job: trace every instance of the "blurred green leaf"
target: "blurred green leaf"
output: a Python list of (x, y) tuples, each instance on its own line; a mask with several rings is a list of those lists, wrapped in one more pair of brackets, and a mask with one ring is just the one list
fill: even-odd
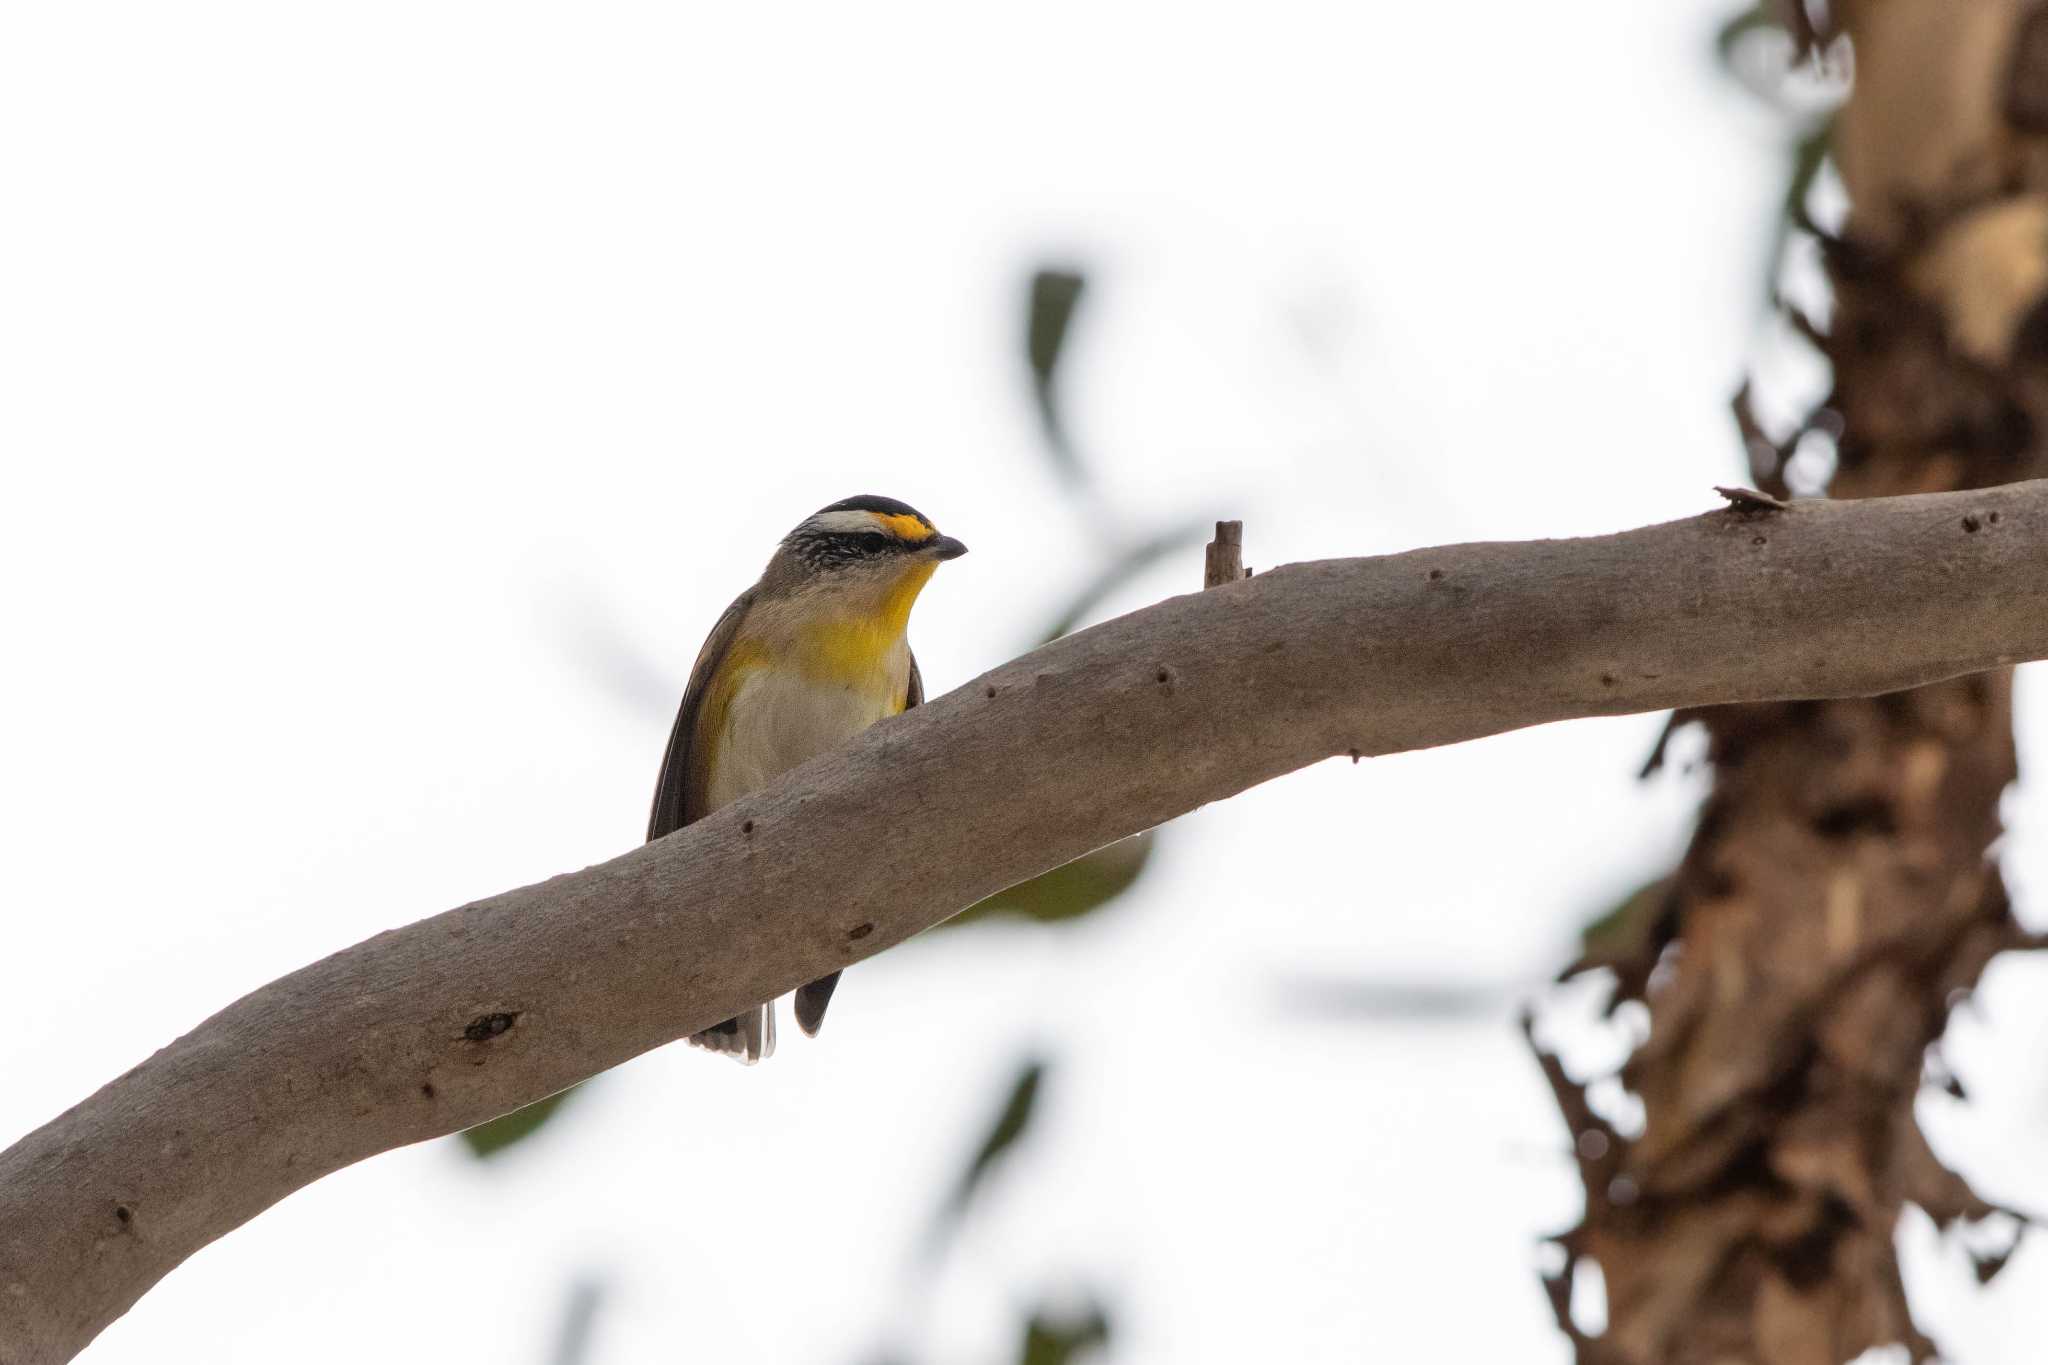
[(1075, 1318), (1051, 1315), (1044, 1308), (1035, 1312), (1026, 1324), (1024, 1338), (1019, 1357), (1019, 1365), (1068, 1365), (1082, 1355), (1108, 1343), (1110, 1339), (1110, 1325), (1107, 1317), (1099, 1306), (1091, 1306), (1085, 1315)]
[(1557, 981), (1568, 981), (1594, 971), (1610, 973), (1614, 982), (1605, 1007), (1610, 1015), (1625, 1001), (1642, 998), (1661, 953), (1673, 932), (1671, 892), (1672, 878), (1668, 876), (1643, 884), (1610, 910), (1592, 919), (1581, 931), (1581, 954), (1558, 974)]
[(944, 928), (1007, 916), (1027, 918), (1044, 924), (1074, 920), (1101, 908), (1128, 890), (1145, 870), (1154, 852), (1156, 831), (1148, 831), (1117, 842), (982, 900), (940, 926)]
[[(1717, 32), (1715, 47), (1719, 63), (1729, 76), (1786, 117), (1790, 130), (1789, 167), (1766, 260), (1766, 291), (1773, 296), (1787, 241), (1793, 229), (1806, 223), (1806, 200), (1826, 160), (1833, 131), (1833, 117), (1814, 109), (1812, 97), (1802, 101), (1787, 94), (1795, 87), (1794, 75), (1809, 63), (1798, 37), (1785, 29), (1783, 0), (1763, 0), (1728, 20)], [(1768, 33), (1782, 40), (1782, 53), (1776, 61), (1764, 54), (1765, 64), (1743, 61), (1741, 53), (1747, 43)]]
[(488, 1159), (529, 1137), (552, 1118), (560, 1106), (578, 1086), (563, 1091), (494, 1119), (462, 1131), (460, 1137), (474, 1156), (480, 1159)]
[(587, 1275), (571, 1283), (561, 1322), (549, 1360), (551, 1365), (585, 1365), (591, 1354), (590, 1349), (597, 1317), (605, 1292), (604, 1283)]
[(944, 1232), (963, 1214), (995, 1165), (1022, 1137), (1030, 1125), (1047, 1064), (1039, 1059), (1028, 1059), (1021, 1068), (993, 1125), (985, 1136), (942, 1210), (937, 1231)]
[(1031, 277), (1026, 330), (1026, 359), (1031, 370), (1041, 423), (1048, 451), (1062, 476), (1079, 483), (1086, 473), (1067, 433), (1059, 401), (1057, 377), (1070, 325), (1087, 283), (1084, 275), (1076, 271), (1041, 267)]
[(1520, 981), (1488, 982), (1389, 977), (1297, 976), (1281, 981), (1280, 999), (1288, 1010), (1308, 1015), (1371, 1022), (1448, 1023), (1499, 1016), (1525, 985)]
[(1827, 159), (1834, 127), (1833, 118), (1819, 120), (1794, 139), (1790, 147), (1787, 180), (1778, 207), (1766, 256), (1765, 281), (1767, 299), (1775, 299), (1786, 248), (1795, 228), (1809, 225), (1806, 206), (1808, 197)]
[(1027, 341), (1028, 357), (1035, 376), (1042, 380), (1050, 380), (1056, 371), (1068, 327), (1086, 284), (1085, 276), (1079, 272), (1056, 269), (1041, 269), (1034, 272), (1031, 283), (1030, 310)]
[(1724, 74), (1764, 102), (1786, 113), (1796, 113), (1801, 103), (1801, 92), (1816, 77), (1832, 78), (1832, 68), (1827, 59), (1829, 34), (1816, 28), (1803, 0), (1761, 0), (1725, 21), (1715, 33), (1715, 56)]
[[(1041, 643), (1057, 639), (1071, 632), (1113, 592), (1173, 552), (1203, 541), (1214, 525), (1213, 519), (1201, 518), (1162, 531), (1124, 550), (1090, 580), (1069, 604), (1043, 637)], [(1200, 585), (1191, 582), (1190, 590)]]
[(1751, 34), (1768, 31), (1784, 32), (1775, 15), (1770, 0), (1760, 0), (1756, 4), (1730, 18), (1717, 30), (1714, 44), (1717, 59), (1723, 67), (1732, 71), (1735, 64), (1735, 54), (1741, 42)]
[(1834, 128), (1834, 119), (1828, 118), (1815, 123), (1792, 147), (1790, 173), (1781, 204), (1780, 249), (1784, 234), (1794, 224), (1804, 222), (1806, 217), (1806, 201), (1826, 161)]
[(1630, 893), (1618, 904), (1589, 921), (1581, 930), (1581, 951), (1587, 958), (1604, 959), (1633, 955), (1641, 950), (1666, 902), (1672, 879), (1666, 876), (1645, 883)]

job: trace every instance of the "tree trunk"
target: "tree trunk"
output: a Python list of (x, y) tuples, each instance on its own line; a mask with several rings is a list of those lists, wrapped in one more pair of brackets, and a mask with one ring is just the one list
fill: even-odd
[[(1926, 1050), (1941, 1036), (1951, 1004), (1997, 952), (2023, 943), (1989, 847), (1999, 832), (1999, 796), (2015, 776), (2008, 670), (1875, 698), (1726, 707), (1674, 716), (1706, 726), (1714, 781), (1689, 850), (1675, 872), (1643, 899), (1645, 929), (1625, 953), (1579, 964), (1614, 969), (1617, 997), (1648, 1005), (1650, 1036), (1621, 1074), (1644, 1110), (1640, 1134), (1626, 1139), (1592, 1112), (1552, 1058), (1542, 1059), (1575, 1135), (1587, 1206), (1582, 1223), (1564, 1237), (1567, 1267), (1549, 1286), (1582, 1365), (1835, 1365), (1885, 1343), (1934, 1354), (1907, 1310), (1894, 1243), (1895, 1224), (1910, 1201), (1944, 1224), (1992, 1211), (1933, 1156), (1913, 1116)], [(1841, 432), (1832, 495), (1845, 498), (1981, 487), (2038, 474), (2048, 421), (2048, 8), (2029, 0), (1836, 0), (1834, 16), (1854, 47), (1854, 91), (1834, 124), (1831, 152), (1854, 204), (1845, 233), (1825, 243), (1835, 309), (1821, 344), (1834, 368), (1834, 391), (1812, 425)], [(1569, 1320), (1570, 1279), (1583, 1258), (1600, 1265), (1608, 1303), (1607, 1329), (1589, 1338)], [(1766, 444), (1755, 475), (1781, 493), (1783, 472)]]

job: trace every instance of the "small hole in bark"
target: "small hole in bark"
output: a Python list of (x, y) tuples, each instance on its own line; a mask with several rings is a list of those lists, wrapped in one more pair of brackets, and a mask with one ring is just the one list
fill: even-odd
[(1165, 668), (1160, 668), (1156, 674), (1156, 681), (1161, 684), (1165, 684), (1171, 682), (1171, 671)]
[(1961, 523), (1963, 530), (1967, 533), (1976, 533), (1980, 528), (1979, 519), (1973, 514), (1966, 514), (1962, 519)]
[(743, 820), (741, 831), (743, 835), (749, 835), (753, 832), (755, 825), (752, 819)]
[(1617, 683), (1617, 678), (1612, 673), (1604, 673), (1600, 675), (1600, 683), (1606, 687), (1614, 687)]
[(871, 923), (861, 923), (848, 931), (848, 938), (852, 940), (860, 940), (872, 933), (875, 926)]
[(1701, 874), (1700, 888), (1703, 894), (1710, 899), (1722, 899), (1734, 895), (1740, 886), (1739, 879), (1723, 863), (1715, 862), (1708, 865)]
[(1444, 577), (1444, 572), (1440, 569), (1431, 569), (1428, 574), (1429, 581), (1441, 581)]
[(1767, 538), (1761, 535), (1753, 537), (1752, 544), (1760, 547), (1767, 544)]
[(1363, 755), (1361, 750), (1357, 748), (1351, 748), (1348, 753), (1351, 760), (1355, 765), (1360, 761)]
[(990, 685), (985, 688), (985, 696), (992, 700), (997, 694), (996, 686)]
[(132, 1210), (124, 1204), (116, 1204), (114, 1211), (115, 1218), (124, 1226), (131, 1225), (133, 1215)]
[(1798, 1291), (1809, 1291), (1833, 1274), (1836, 1248), (1844, 1233), (1857, 1224), (1858, 1218), (1842, 1199), (1830, 1195), (1822, 1198), (1813, 1226), (1789, 1244), (1775, 1249), (1778, 1255), (1777, 1265), (1788, 1284)]
[(422, 1095), (429, 1100), (436, 1098), (436, 1090), (432, 1083), (423, 1083), (420, 1089)]
[(510, 1030), (516, 1022), (517, 1013), (496, 1012), (477, 1017), (464, 1028), (464, 1037), (473, 1042), (484, 1042), (495, 1038)]
[(1889, 803), (1875, 796), (1839, 802), (1821, 811), (1812, 821), (1815, 832), (1826, 838), (1843, 839), (1859, 833), (1888, 837), (1896, 832), (1896, 823)]
[(1986, 519), (1989, 524), (1998, 524), (2000, 517), (2000, 513), (1993, 511), (1988, 514)]

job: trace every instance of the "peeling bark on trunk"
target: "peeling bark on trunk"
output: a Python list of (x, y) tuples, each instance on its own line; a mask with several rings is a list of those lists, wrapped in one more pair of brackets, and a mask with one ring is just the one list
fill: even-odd
[[(2024, 944), (1989, 847), (1999, 832), (1999, 796), (2015, 776), (2008, 671), (1867, 699), (1726, 707), (1673, 717), (1705, 725), (1715, 782), (1682, 865), (1646, 899), (1645, 930), (1627, 953), (1577, 965), (1612, 968), (1619, 999), (1646, 1003), (1651, 1035), (1621, 1074), (1645, 1111), (1642, 1133), (1629, 1141), (1596, 1116), (1553, 1058), (1542, 1060), (1574, 1133), (1588, 1204), (1582, 1224), (1560, 1239), (1569, 1262), (1549, 1288), (1583, 1365), (1837, 1365), (1874, 1346), (1904, 1342), (1922, 1359), (1935, 1353), (1908, 1313), (1893, 1237), (1904, 1204), (1918, 1204), (1943, 1225), (1994, 1211), (1931, 1154), (1913, 1116), (1926, 1050), (1941, 1037), (1951, 1004), (1998, 951)], [(2048, 9), (2028, 0), (1838, 0), (1834, 13), (1854, 46), (1855, 90), (1836, 122), (1832, 151), (1854, 203), (1847, 231), (1826, 247), (1836, 306), (1822, 343), (1836, 375), (1824, 420), (1842, 430), (1833, 496), (1850, 498), (1979, 487), (2039, 475), (2048, 424)], [(1571, 1277), (1583, 1257), (1600, 1265), (1609, 1302), (1607, 1330), (1588, 1338), (1568, 1318)], [(1758, 485), (1782, 494), (1781, 469), (1757, 468)]]

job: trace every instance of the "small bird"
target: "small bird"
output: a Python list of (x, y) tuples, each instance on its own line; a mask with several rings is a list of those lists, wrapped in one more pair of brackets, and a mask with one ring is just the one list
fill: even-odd
[[(806, 760), (837, 747), (868, 726), (923, 702), (922, 678), (906, 639), (908, 614), (939, 562), (965, 555), (967, 548), (904, 502), (871, 495), (837, 501), (809, 517), (783, 538), (758, 582), (734, 600), (714, 626), (695, 663), (664, 756), (648, 828), (651, 842), (765, 785)], [(776, 1011), (772, 1000), (689, 1038), (691, 1043), (751, 1064), (773, 1054)], [(796, 991), (795, 1016), (806, 1035), (816, 1035), (840, 974), (835, 972)]]

